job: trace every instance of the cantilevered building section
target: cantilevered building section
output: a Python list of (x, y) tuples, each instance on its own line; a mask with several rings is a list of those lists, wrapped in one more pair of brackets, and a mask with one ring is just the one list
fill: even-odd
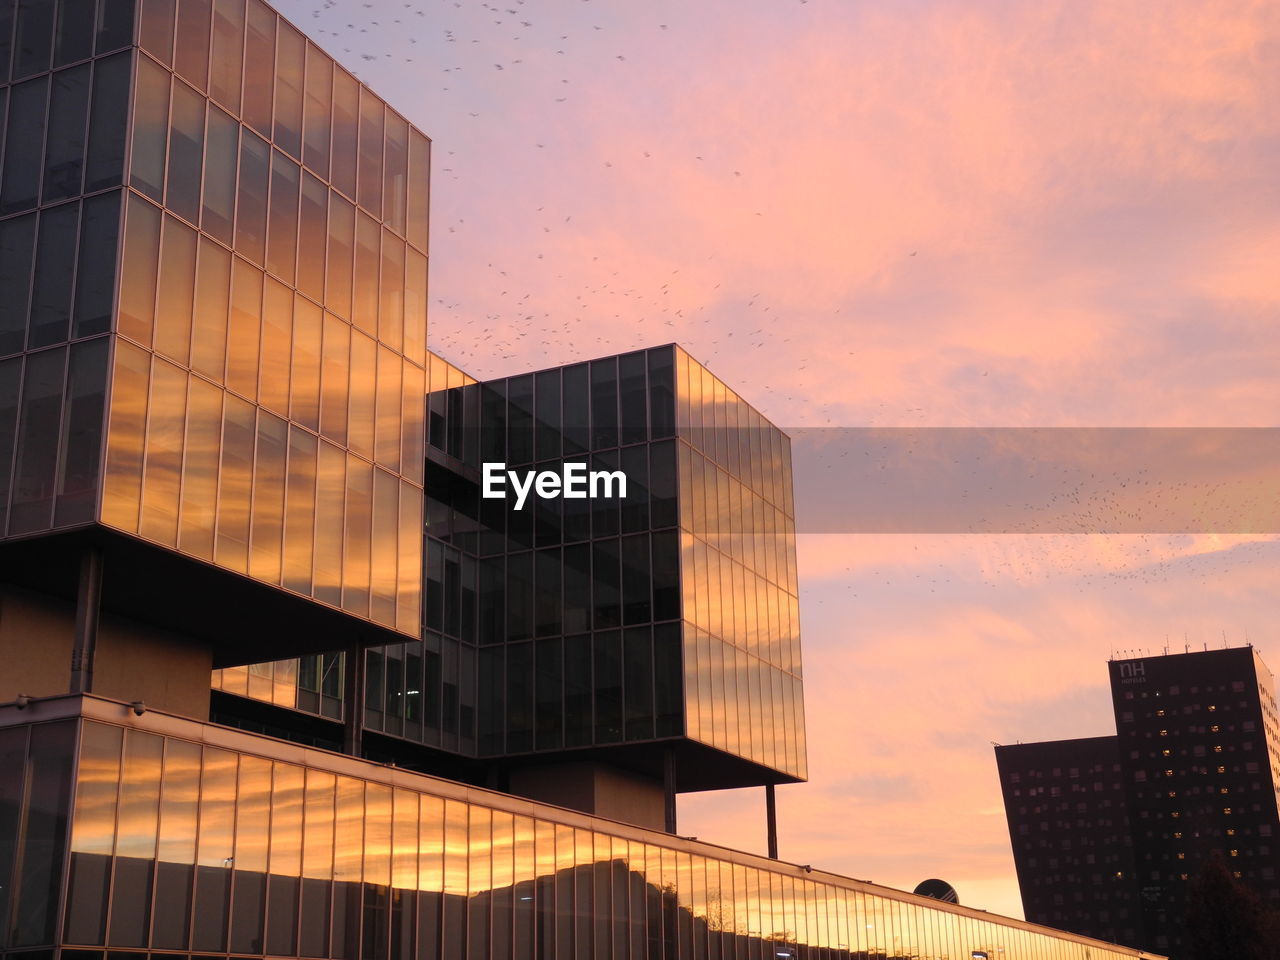
[[(673, 344), (482, 384), (426, 351), (428, 140), (259, 0), (0, 0), (0, 766), (0, 960), (162, 960), (193, 955), (398, 960), (452, 958), (963, 957), (1110, 960), (1138, 953), (673, 835), (677, 791), (789, 783), (806, 777), (790, 459), (786, 436)], [(513, 504), (480, 496), (485, 461), (520, 469), (609, 468), (628, 477), (626, 496)]]

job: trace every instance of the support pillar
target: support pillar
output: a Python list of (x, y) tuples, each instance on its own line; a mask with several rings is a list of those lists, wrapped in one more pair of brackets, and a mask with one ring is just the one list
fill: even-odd
[(771, 783), (765, 785), (766, 803), (767, 840), (768, 858), (778, 860), (777, 824), (775, 785)]
[(344, 664), (344, 722), (343, 753), (358, 757), (362, 756), (363, 740), (363, 720), (365, 709), (365, 649), (358, 643), (352, 643), (347, 647)]
[(100, 547), (89, 545), (82, 551), (79, 575), (70, 676), (70, 692), (74, 694), (92, 693), (93, 689), (93, 676), (100, 612), (103, 559)]
[(664, 828), (667, 833), (674, 835), (677, 831), (676, 808), (676, 774), (675, 751), (673, 744), (667, 744), (664, 754), (664, 776), (663, 780), (664, 792)]

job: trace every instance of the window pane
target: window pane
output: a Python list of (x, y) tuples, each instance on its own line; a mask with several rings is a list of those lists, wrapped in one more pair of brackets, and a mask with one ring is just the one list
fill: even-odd
[(140, 31), (140, 46), (167, 66), (172, 60), (176, 0), (142, 0), (142, 11)]
[(347, 456), (339, 449), (323, 441), (319, 444), (317, 468), (315, 570), (314, 597), (335, 606), (340, 606), (342, 599), (342, 557)]
[(32, 262), (34, 258), (37, 215), (33, 213), (22, 217), (0, 221), (0, 288), (7, 292), (0, 299), (0, 354), (18, 353), (24, 348), (28, 318), (29, 290)]
[(333, 69), (332, 61), (315, 46), (308, 43), (306, 53), (306, 86), (304, 163), (322, 177), (329, 177), (329, 162), (331, 92)]
[(382, 214), (382, 157), (384, 142), (384, 107), (382, 102), (367, 90), (362, 89), (360, 93), (358, 204), (379, 219)]
[(286, 512), (284, 587), (308, 596), (311, 592), (317, 444), (315, 437), (295, 427), (290, 427)]
[(95, 9), (95, 0), (61, 0), (58, 6), (54, 43), (54, 68), (89, 58), (93, 52)]
[(278, 40), (276, 74), (274, 138), (276, 145), (296, 159), (301, 159), (302, 110), (303, 102), (303, 77), (306, 44), (303, 36), (287, 24), (281, 23), (278, 29)]
[(237, 201), (236, 249), (255, 263), (263, 264), (266, 245), (266, 229), (270, 148), (264, 141), (246, 132), (241, 136), (240, 153), (239, 189)]
[(217, 533), (215, 559), (218, 564), (240, 572), (247, 572), (249, 513), (255, 431), (254, 406), (228, 393), (225, 401), (222, 457), (219, 485)]
[(265, 281), (262, 320), (262, 344), (260, 366), (259, 400), (265, 406), (286, 417), (289, 411), (289, 396), (294, 293), (278, 281), (268, 277)]
[(300, 168), (281, 153), (272, 151), (272, 164), (269, 238), (267, 256), (267, 268), (290, 284), (294, 282), (298, 233), (299, 182)]
[(303, 173), (300, 214), (297, 283), (300, 290), (313, 300), (323, 303), (325, 282), (325, 259), (327, 228), (326, 218), (329, 190), (322, 182), (308, 173)]
[(356, 194), (356, 178), (358, 146), (359, 87), (355, 79), (341, 69), (336, 69), (334, 75), (333, 129), (332, 140), (332, 184), (349, 198), (354, 199)]
[(209, 92), (213, 98), (234, 113), (239, 112), (241, 104), (241, 78), (244, 37), (244, 0), (214, 0), (211, 69)]
[(200, 205), (201, 167), (203, 154), (206, 100), (185, 84), (175, 83), (172, 101), (167, 183), (167, 205), (171, 210), (192, 223), (199, 223)]
[(231, 265), (232, 256), (224, 249), (206, 238), (200, 238), (195, 303), (195, 319), (192, 341), (191, 362), (193, 369), (221, 384), (224, 379)]
[(384, 230), (382, 250), (381, 303), (379, 318), (379, 338), (397, 352), (403, 347), (403, 329), (405, 266), (405, 243), (388, 231)]
[(375, 428), (375, 415), (377, 346), (373, 340), (357, 332), (352, 333), (350, 368), (350, 403), (348, 423), (348, 440), (352, 450), (366, 457), (372, 457)]
[(215, 511), (221, 434), (223, 390), (199, 378), (191, 377), (186, 447), (183, 465), (182, 494), (179, 542), (182, 551), (207, 560), (213, 559)]
[(202, 229), (229, 246), (233, 243), (233, 223), (235, 204), (236, 161), (238, 149), (239, 123), (218, 108), (208, 110), (208, 128), (204, 160), (203, 205)]
[(293, 420), (316, 431), (319, 426), (319, 401), (322, 313), (319, 307), (302, 297), (296, 296), (294, 302), (294, 328), (292, 365), (290, 383), (290, 415)]
[(181, 0), (178, 10), (174, 64), (175, 71), (202, 91), (206, 89), (209, 59), (211, 0)]
[(168, 117), (170, 74), (146, 58), (138, 58), (133, 125), (133, 140), (130, 181), (133, 186), (153, 199), (160, 201), (163, 195)]
[(14, 80), (23, 78), (49, 69), (54, 25), (54, 4), (48, 0), (19, 0), (17, 5), (13, 73)]
[(81, 225), (79, 260), (77, 269), (73, 337), (83, 337), (105, 332), (110, 328), (110, 314), (115, 283), (116, 241), (119, 234), (119, 203), (121, 195), (118, 191), (88, 199), (84, 203)]
[(45, 147), (45, 165), (42, 201), (47, 203), (74, 196), (81, 192), (85, 152), (85, 133), (90, 81), (90, 67), (86, 64), (53, 74), (49, 112), (47, 141)]
[(426, 252), (428, 243), (430, 143), (427, 138), (415, 130), (410, 131), (410, 153), (407, 228), (407, 239), (421, 251)]
[(106, 371), (108, 342), (104, 337), (72, 346), (68, 381), (64, 425), (62, 429), (57, 503), (54, 522), (58, 525), (86, 522), (92, 519), (95, 507), (101, 440), (105, 414)]
[(253, 503), (252, 546), (250, 561), (250, 574), (256, 578), (273, 583), (280, 582), (282, 562), (287, 431), (287, 421), (261, 411), (258, 418), (258, 426)]
[(68, 279), (72, 278), (80, 208), (77, 202), (45, 210), (40, 217), (31, 303), (31, 324), (28, 340), (29, 349), (68, 340), (72, 286)]
[(272, 92), (274, 84), (275, 38), (277, 18), (274, 12), (259, 0), (248, 0), (245, 54), (244, 89), (242, 118), (261, 133), (270, 135), (272, 124)]
[(262, 273), (243, 261), (235, 258), (233, 267), (231, 309), (228, 333), (228, 348), (226, 386), (251, 400), (256, 400), (261, 329), (261, 310), (263, 277)]
[(409, 146), (407, 122), (395, 115), (388, 112), (385, 148), (383, 197), (384, 201), (384, 222), (399, 235), (405, 235)]
[(5, 141), (7, 146), (0, 185), (0, 214), (33, 208), (37, 205), (42, 167), (45, 121), (49, 84), (47, 77), (14, 86), (10, 92), (9, 113)]
[(402, 393), (401, 384), (403, 361), (399, 356), (385, 347), (379, 346), (378, 351), (376, 388), (377, 396), (375, 450), (375, 459), (381, 465), (398, 472), (400, 468)]
[(171, 546), (177, 543), (178, 517), (178, 500), (183, 439), (186, 415), (187, 373), (177, 367), (157, 358), (152, 368), (152, 387), (146, 431), (142, 511), (139, 531), (143, 536)]
[(379, 297), (380, 230), (375, 220), (361, 211), (357, 216), (354, 291), (351, 319), (358, 328), (372, 335), (376, 335)]
[(347, 445), (348, 376), (351, 328), (348, 324), (331, 315), (326, 315), (324, 321), (323, 361), (322, 365), (320, 427), (322, 434), (343, 446)]
[(328, 231), (328, 261), (326, 267), (326, 304), (330, 310), (347, 320), (351, 318), (355, 216), (354, 207), (339, 195), (333, 194), (330, 199)]
[(166, 216), (164, 220), (155, 326), (155, 349), (185, 365), (189, 360), (195, 288), (197, 233), (173, 217)]
[(137, 530), (143, 447), (143, 436), (151, 355), (123, 340), (116, 344), (114, 371), (112, 377), (111, 410), (102, 512), (104, 522), (129, 531)]

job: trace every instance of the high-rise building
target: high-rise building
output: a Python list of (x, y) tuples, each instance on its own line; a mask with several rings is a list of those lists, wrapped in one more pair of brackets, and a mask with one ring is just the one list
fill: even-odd
[(1117, 736), (997, 747), (996, 753), (1026, 916), (1031, 920), (1180, 956), (1184, 948), (1189, 886), (1210, 856), (1222, 856), (1233, 874), (1274, 908), (1280, 907), (1280, 820), (1277, 815), (1280, 762), (1280, 741), (1272, 675), (1253, 646), (1110, 661), (1109, 670)]
[[(1078, 960), (1142, 956), (1067, 934), (674, 835), (674, 795), (680, 791), (793, 782), (806, 776), (788, 438), (679, 348), (668, 346), (481, 384), (426, 352), (428, 140), (260, 0), (0, 0), (0, 618), (0, 956), (5, 960), (143, 960), (197, 956), (379, 958), (1026, 957)], [(620, 485), (611, 493), (518, 504), (484, 496), (490, 464), (518, 470), (599, 472)]]

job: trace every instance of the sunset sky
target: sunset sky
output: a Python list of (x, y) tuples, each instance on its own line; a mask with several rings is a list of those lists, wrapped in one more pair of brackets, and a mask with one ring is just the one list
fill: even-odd
[[(1038, 0), (625, 0), (280, 2), (281, 10), (434, 139), (430, 347), (477, 377), (490, 377), (677, 340), (788, 433), (835, 427), (1275, 427), (1280, 404), (1280, 5), (1264, 0), (1134, 3)], [(782, 857), (907, 889), (931, 875), (952, 881), (965, 904), (1021, 916), (991, 743), (1112, 733), (1104, 663), (1113, 652), (1254, 642), (1278, 671), (1275, 524), (1231, 533), (1118, 534), (804, 533), (799, 544), (811, 783), (779, 789)], [(683, 797), (679, 832), (745, 849), (764, 849), (762, 790)], [(800, 527), (822, 530), (805, 505), (855, 492), (842, 472), (796, 461)]]

